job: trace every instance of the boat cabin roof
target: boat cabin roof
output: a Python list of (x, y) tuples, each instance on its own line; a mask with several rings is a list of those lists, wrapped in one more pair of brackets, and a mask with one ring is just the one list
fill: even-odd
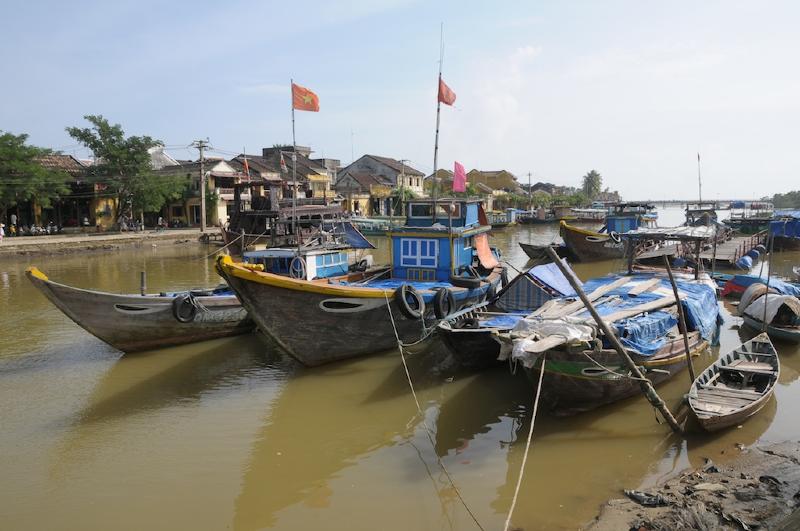
[(711, 226), (703, 225), (699, 226), (659, 227), (642, 227), (624, 233), (620, 236), (634, 240), (641, 239), (661, 241), (703, 241), (711, 239), (716, 235), (716, 226)]

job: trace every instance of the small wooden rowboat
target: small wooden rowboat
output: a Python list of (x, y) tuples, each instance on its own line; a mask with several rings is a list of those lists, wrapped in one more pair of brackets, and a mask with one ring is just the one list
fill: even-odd
[(53, 282), (36, 267), (30, 267), (26, 272), (26, 276), (45, 297), (74, 322), (101, 340), (124, 352), (134, 352), (179, 345), (250, 332), (255, 326), (232, 291), (222, 292), (215, 290), (189, 291), (171, 294), (135, 295), (126, 295), (87, 290)]
[(706, 431), (714, 431), (739, 424), (762, 409), (772, 396), (780, 371), (778, 355), (767, 334), (763, 333), (723, 356), (703, 372), (694, 382), (689, 393), (689, 404), (700, 424)]

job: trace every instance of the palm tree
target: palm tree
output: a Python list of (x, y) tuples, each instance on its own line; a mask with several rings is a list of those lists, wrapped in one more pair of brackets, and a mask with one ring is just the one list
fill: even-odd
[(599, 194), (602, 188), (602, 176), (594, 169), (583, 176), (582, 190), (589, 199), (595, 199)]

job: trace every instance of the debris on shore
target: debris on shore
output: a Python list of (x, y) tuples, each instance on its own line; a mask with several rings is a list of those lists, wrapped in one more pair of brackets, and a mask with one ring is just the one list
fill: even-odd
[(644, 491), (624, 490), (626, 498), (610, 500), (602, 507), (599, 516), (584, 528), (593, 531), (618, 530), (654, 531), (680, 529), (698, 529), (702, 530), (721, 529), (751, 530), (762, 529), (796, 529), (800, 518), (800, 442), (757, 445), (746, 450), (734, 460), (725, 464), (716, 465), (708, 459), (702, 468), (687, 471), (659, 485)]

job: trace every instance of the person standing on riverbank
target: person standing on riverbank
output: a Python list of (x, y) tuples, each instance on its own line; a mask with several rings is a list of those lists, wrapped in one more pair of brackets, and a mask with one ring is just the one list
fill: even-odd
[(1, 244), (3, 240), (5, 235), (5, 225), (1, 223), (0, 224), (0, 242)]

